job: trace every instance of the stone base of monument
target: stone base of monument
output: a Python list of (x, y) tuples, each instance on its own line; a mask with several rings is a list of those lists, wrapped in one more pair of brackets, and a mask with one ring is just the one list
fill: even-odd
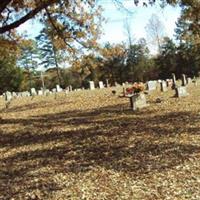
[(130, 105), (132, 110), (135, 111), (148, 106), (148, 104), (146, 102), (146, 98), (144, 93), (138, 93), (136, 94), (128, 95), (125, 97), (129, 97), (130, 101)]

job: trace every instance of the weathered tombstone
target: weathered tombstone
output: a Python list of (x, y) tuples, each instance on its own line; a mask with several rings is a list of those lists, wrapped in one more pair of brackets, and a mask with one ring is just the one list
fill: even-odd
[(94, 90), (95, 88), (94, 81), (89, 81), (89, 84), (90, 90)]
[(16, 92), (12, 92), (12, 96), (13, 98), (17, 98), (17, 93)]
[(175, 91), (176, 91), (176, 92), (175, 96), (178, 97), (183, 97), (188, 96), (188, 94), (185, 86), (180, 86), (182, 87), (177, 87)]
[(56, 90), (57, 92), (61, 92), (62, 91), (62, 87), (61, 89), (60, 85), (57, 84), (56, 86)]
[(163, 80), (160, 84), (161, 90), (162, 92), (166, 92), (167, 90), (167, 86), (166, 81)]
[(156, 90), (156, 81), (148, 81), (147, 84), (147, 88), (149, 91)]
[(104, 88), (104, 85), (102, 81), (99, 81), (99, 88), (102, 89)]
[(69, 92), (73, 91), (73, 89), (71, 85), (69, 87)]
[(106, 79), (106, 86), (107, 88), (110, 87), (108, 79)]
[(49, 89), (45, 89), (47, 90), (44, 90), (44, 94), (47, 96), (51, 95), (50, 94), (50, 90)]
[(186, 78), (185, 74), (182, 74), (181, 76), (182, 86), (186, 86), (187, 85)]
[(187, 79), (187, 84), (193, 83), (192, 82), (192, 80), (189, 76)]
[(131, 96), (130, 97), (130, 102), (131, 108), (133, 111), (143, 108), (147, 106), (145, 94), (141, 93), (137, 94), (135, 94)]
[(39, 96), (43, 95), (43, 90), (38, 90), (38, 94)]
[(53, 88), (52, 91), (52, 93), (56, 93), (57, 89), (56, 91), (56, 88)]
[(9, 102), (10, 101), (12, 100), (12, 96), (11, 92), (7, 91), (5, 93), (5, 100)]
[(172, 87), (173, 83), (172, 79), (166, 79), (167, 88), (168, 87)]
[(31, 96), (36, 96), (37, 94), (36, 89), (35, 88), (31, 88)]
[(172, 73), (172, 83), (173, 81), (172, 85), (172, 89), (175, 89), (176, 87), (176, 78), (174, 73)]

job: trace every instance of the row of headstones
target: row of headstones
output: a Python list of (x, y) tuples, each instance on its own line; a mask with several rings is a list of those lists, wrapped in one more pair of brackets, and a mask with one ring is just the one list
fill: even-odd
[(158, 83), (160, 84), (160, 88), (162, 92), (166, 92), (168, 89), (169, 88), (175, 89), (176, 93), (175, 96), (178, 97), (187, 96), (188, 94), (186, 90), (186, 86), (191, 83), (192, 83), (192, 79), (190, 77), (186, 78), (185, 74), (182, 74), (181, 83), (182, 81), (181, 86), (177, 86), (175, 74), (172, 74), (172, 79), (161, 80), (155, 81), (148, 81), (147, 84), (147, 90), (152, 91), (152, 90), (156, 90)]
[[(176, 78), (174, 74), (172, 74), (172, 79), (162, 80), (147, 81), (147, 90), (151, 91), (157, 89), (158, 84), (160, 84), (160, 88), (162, 92), (165, 92), (169, 89), (167, 88), (175, 89), (175, 97), (183, 97), (188, 95), (186, 88), (187, 85), (193, 82), (191, 78), (188, 77), (186, 80), (186, 77), (183, 73), (182, 77), (181, 82), (182, 80), (181, 86), (178, 87), (176, 83)], [(130, 102), (132, 110), (136, 110), (147, 106), (145, 95), (143, 93), (139, 93), (141, 94), (134, 95), (130, 97)], [(195, 80), (195, 85), (197, 85)]]
[[(10, 101), (14, 98), (24, 97), (28, 97), (32, 96), (33, 97), (38, 95), (39, 96), (44, 95), (49, 96), (47, 95), (54, 94), (60, 92), (61, 92), (64, 90), (58, 85), (57, 84), (55, 89), (54, 87), (51, 91), (48, 89), (43, 89), (36, 91), (36, 89), (35, 88), (31, 88), (30, 93), (29, 91), (19, 92), (13, 92), (5, 91), (7, 92), (3, 93), (3, 97), (4, 97), (6, 101)], [(67, 92), (71, 92), (72, 90), (72, 86), (68, 86), (65, 90)]]

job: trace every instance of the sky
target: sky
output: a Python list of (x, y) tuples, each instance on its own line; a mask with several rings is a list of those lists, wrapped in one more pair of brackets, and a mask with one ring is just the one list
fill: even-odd
[[(146, 7), (142, 6), (134, 6), (133, 0), (124, 0), (124, 7), (130, 11), (130, 13), (122, 9), (119, 10), (117, 6), (113, 2), (112, 0), (99, 0), (98, 3), (104, 8), (103, 15), (107, 21), (103, 25), (103, 34), (99, 42), (103, 44), (107, 42), (114, 43), (119, 43), (127, 41), (127, 35), (124, 27), (125, 19), (127, 18), (131, 28), (131, 33), (134, 40), (136, 41), (140, 38), (147, 38), (147, 34), (145, 30), (145, 27), (152, 14), (156, 14), (164, 25), (165, 29), (166, 36), (173, 38), (174, 33), (175, 23), (180, 14), (180, 8), (168, 6), (163, 9), (158, 5)], [(41, 29), (41, 25), (34, 21), (28, 21), (20, 26), (17, 30), (21, 33), (25, 31), (29, 38), (33, 38), (38, 35), (38, 34)]]

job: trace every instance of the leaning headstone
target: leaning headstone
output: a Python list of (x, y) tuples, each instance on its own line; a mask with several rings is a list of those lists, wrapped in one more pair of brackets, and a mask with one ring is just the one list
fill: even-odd
[(148, 81), (147, 84), (147, 88), (149, 91), (156, 90), (156, 85), (157, 85), (156, 81)]
[(162, 92), (166, 92), (167, 90), (167, 86), (166, 81), (163, 80), (160, 84), (161, 90)]
[(130, 100), (131, 108), (133, 111), (143, 108), (147, 106), (145, 94), (141, 93), (137, 94), (135, 94), (130, 97)]
[(185, 86), (180, 86), (182, 87), (177, 87), (175, 91), (176, 91), (176, 92), (175, 96), (178, 97), (183, 97), (188, 96), (188, 94)]
[(99, 81), (99, 88), (102, 89), (104, 88), (104, 85), (102, 81)]
[(94, 90), (95, 88), (94, 81), (89, 81), (89, 84), (90, 90)]
[(176, 87), (176, 78), (174, 73), (172, 73), (172, 83), (173, 81), (172, 85), (172, 89), (175, 89)]
[(187, 85), (186, 78), (185, 74), (182, 74), (181, 76), (182, 86), (186, 86)]

